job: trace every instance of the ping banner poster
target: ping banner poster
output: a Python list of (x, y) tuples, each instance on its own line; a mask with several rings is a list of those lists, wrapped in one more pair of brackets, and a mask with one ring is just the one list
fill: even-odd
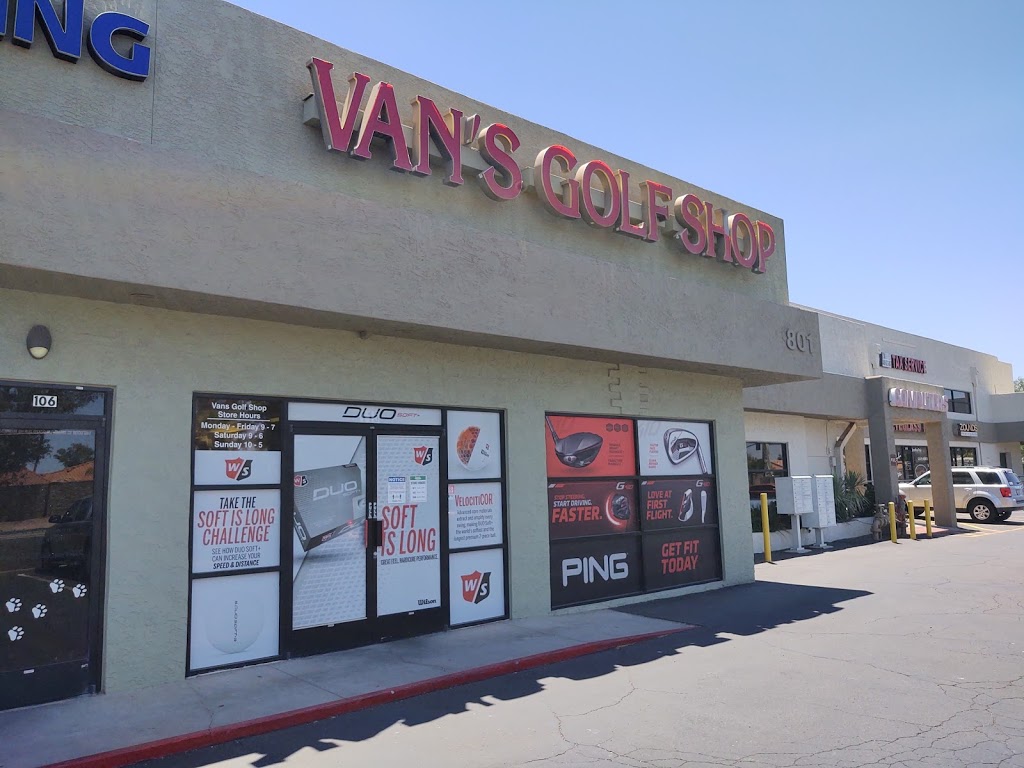
[(552, 542), (550, 550), (550, 579), (552, 608), (601, 600), (638, 593), (641, 589), (641, 570), (642, 566), (639, 535), (610, 536), (579, 539), (570, 539)]

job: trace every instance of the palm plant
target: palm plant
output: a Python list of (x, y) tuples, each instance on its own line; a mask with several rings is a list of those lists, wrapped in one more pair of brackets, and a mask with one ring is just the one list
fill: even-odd
[(842, 475), (833, 475), (837, 522), (846, 522), (860, 516), (866, 515), (870, 510), (870, 503), (865, 496), (866, 488), (865, 478), (853, 470), (848, 470)]

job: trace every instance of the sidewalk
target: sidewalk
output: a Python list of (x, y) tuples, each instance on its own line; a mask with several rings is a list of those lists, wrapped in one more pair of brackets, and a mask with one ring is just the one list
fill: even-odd
[[(685, 634), (686, 642), (721, 642), (704, 636), (710, 630), (746, 636), (772, 625), (802, 620), (836, 610), (837, 603), (863, 595), (862, 591), (774, 583), (771, 571), (760, 572), (756, 583), (611, 609), (499, 622), (329, 654), (275, 662), (202, 675), (166, 685), (118, 693), (98, 695), (0, 713), (0, 768), (35, 768), (63, 763), (81, 768), (111, 768), (311, 722), (452, 687), (485, 680), (700, 627), (704, 630)], [(807, 554), (776, 553), (776, 562), (848, 549), (879, 553), (897, 550), (887, 539), (874, 545), (870, 537), (836, 542), (834, 548)], [(491, 694), (498, 698), (515, 694), (504, 684)], [(937, 537), (964, 531), (935, 528)], [(918, 524), (919, 535), (925, 543), (923, 522)]]
[[(849, 548), (875, 544), (892, 544), (887, 527), (877, 543), (871, 534), (829, 542), (827, 548), (822, 549), (814, 545), (812, 536), (808, 538), (802, 543), (807, 552), (801, 553), (795, 552), (791, 549), (780, 549), (772, 552), (773, 561), (777, 562), (790, 559), (824, 554)], [(932, 539), (948, 536), (972, 532), (972, 529), (961, 527), (955, 528), (942, 527), (932, 524)], [(918, 518), (915, 526), (917, 538), (921, 540), (928, 540), (927, 529), (925, 522)], [(754, 553), (755, 564), (761, 564), (765, 562), (764, 555), (760, 553)], [(899, 539), (899, 541), (912, 541), (908, 535)]]
[(32, 768), (64, 762), (77, 766), (114, 767), (312, 721), (376, 705), (663, 636), (692, 628), (679, 622), (603, 609), (577, 614), (505, 621), (335, 653), (270, 663), (203, 675), (169, 684), (127, 692), (92, 696), (0, 713), (0, 768)]

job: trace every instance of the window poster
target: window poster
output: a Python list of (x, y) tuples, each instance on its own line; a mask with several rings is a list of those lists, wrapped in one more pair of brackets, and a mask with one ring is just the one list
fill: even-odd
[(638, 529), (635, 480), (621, 481), (549, 482), (548, 491), (549, 528), (551, 540), (559, 539), (630, 532)]
[(190, 672), (278, 656), (279, 573), (271, 572), (198, 579), (192, 580), (190, 644)]
[(280, 564), (280, 490), (231, 491), (196, 491), (193, 496), (192, 573), (228, 572), (245, 569), (275, 567)]
[(644, 575), (647, 591), (681, 586), (721, 579), (721, 556), (718, 528), (705, 528), (693, 530), (682, 529), (644, 534)]
[[(376, 551), (377, 565), (377, 615), (381, 616), (441, 607), (440, 476), (438, 464), (439, 438), (420, 436), (382, 436), (377, 439), (377, 484), (378, 514), (382, 524), (382, 542)], [(428, 492), (419, 497), (414, 489), (421, 484)]]
[(719, 529), (721, 515), (715, 471), (712, 423), (705, 421), (640, 419), (547, 414), (545, 420), (551, 607), (558, 608), (721, 579), (722, 568)]
[(503, 539), (503, 518), (501, 485), (498, 481), (497, 482), (471, 483), (448, 484), (448, 526), (449, 548), (454, 549), (500, 545)]
[(641, 480), (641, 499), (640, 503), (642, 524), (645, 531), (718, 524), (717, 494), (714, 480), (709, 477)]
[(449, 410), (447, 416), (448, 479), (452, 480), (497, 479), (501, 477), (502, 467), (500, 416), (497, 412), (484, 412)]
[(366, 615), (367, 564), (364, 526), (366, 515), (365, 495), (366, 439), (359, 435), (300, 435), (294, 437), (294, 472), (290, 489), (294, 496), (294, 518), (291, 532), (293, 558), (292, 629), (302, 629), (364, 619)]
[(449, 595), (452, 626), (462, 625), (504, 616), (505, 609), (504, 568), (504, 556), (501, 548), (452, 553), (449, 557)]
[(714, 475), (714, 468), (709, 424), (704, 422), (685, 422), (638, 420), (636, 427), (640, 461), (640, 475), (645, 476), (672, 475)]
[(550, 544), (550, 571), (551, 601), (554, 608), (640, 593), (642, 564), (639, 535), (624, 535), (612, 537), (596, 537), (555, 541)]
[(235, 396), (197, 396), (194, 406), (193, 443), (195, 454), (194, 484), (211, 486), (274, 485), (280, 483), (281, 447), (281, 403), (275, 400)]
[(557, 415), (549, 414), (545, 416), (546, 428), (546, 453), (547, 473), (550, 478), (569, 477), (608, 477), (636, 475), (636, 447), (633, 419)]

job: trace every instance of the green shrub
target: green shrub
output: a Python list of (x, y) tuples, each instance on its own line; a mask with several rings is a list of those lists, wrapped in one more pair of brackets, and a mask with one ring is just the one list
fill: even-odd
[(837, 522), (847, 522), (857, 517), (870, 516), (873, 509), (873, 505), (866, 495), (868, 490), (864, 478), (852, 469), (839, 476), (833, 476)]
[[(769, 518), (769, 531), (789, 530), (791, 527), (791, 521), (789, 515), (780, 515), (777, 511), (777, 503), (775, 498), (769, 496), (768, 502)], [(750, 506), (752, 532), (757, 533), (762, 532), (760, 499), (750, 499)]]

